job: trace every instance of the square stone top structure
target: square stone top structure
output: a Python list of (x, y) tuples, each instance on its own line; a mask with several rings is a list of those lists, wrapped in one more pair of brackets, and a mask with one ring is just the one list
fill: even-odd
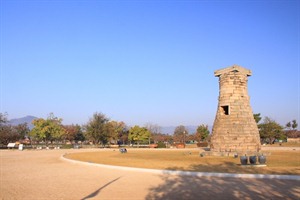
[(233, 65), (232, 67), (225, 68), (218, 70), (215, 71), (214, 74), (216, 77), (220, 77), (222, 74), (226, 74), (230, 72), (241, 72), (239, 73), (244, 74), (248, 76), (251, 76), (252, 74), (251, 70), (249, 70), (245, 68), (241, 67), (237, 65)]
[(254, 118), (250, 103), (250, 98), (248, 95), (248, 91), (247, 87), (248, 77), (252, 75), (252, 71), (236, 65), (215, 71), (214, 75), (219, 78), (219, 95), (217, 112), (213, 126), (211, 142), (211, 151), (216, 152), (235, 152), (239, 153), (258, 152), (261, 148), (258, 128)]

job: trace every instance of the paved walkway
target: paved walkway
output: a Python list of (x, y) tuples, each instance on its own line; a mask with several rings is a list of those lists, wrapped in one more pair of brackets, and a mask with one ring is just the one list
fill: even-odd
[(300, 187), (299, 180), (271, 179), (255, 179), (226, 177), (200, 176), (187, 176), (129, 170), (125, 170), (114, 168), (101, 167), (67, 162), (61, 159), (61, 155), (68, 153), (92, 150), (65, 150), (19, 151), (0, 151), (1, 170), (0, 195), (0, 199), (90, 199), (171, 199), (259, 199), (300, 199)]

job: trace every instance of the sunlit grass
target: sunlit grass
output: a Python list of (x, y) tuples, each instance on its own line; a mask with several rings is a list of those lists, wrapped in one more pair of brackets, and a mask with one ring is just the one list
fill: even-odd
[(112, 165), (144, 168), (157, 169), (182, 170), (188, 171), (209, 172), (240, 173), (271, 174), (295, 174), (300, 175), (300, 151), (272, 151), (271, 155), (267, 156), (267, 167), (241, 167), (239, 158), (227, 157), (219, 157), (211, 156), (199, 157), (200, 149), (172, 150), (148, 149), (146, 150), (128, 149), (128, 153), (122, 154), (117, 150), (112, 150), (92, 152), (76, 153), (66, 155), (67, 158), (88, 162)]

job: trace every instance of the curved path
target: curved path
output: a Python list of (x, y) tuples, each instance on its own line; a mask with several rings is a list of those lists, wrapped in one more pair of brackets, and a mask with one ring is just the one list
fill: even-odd
[(83, 151), (92, 151), (90, 150), (68, 150), (16, 151), (0, 151), (1, 179), (0, 186), (0, 199), (89, 199), (195, 199), (299, 199), (300, 195), (300, 188), (299, 180), (273, 179), (257, 179), (207, 176), (190, 176), (174, 175), (162, 173), (151, 173), (140, 170), (121, 170), (117, 168), (110, 168), (66, 162), (60, 158), (65, 153), (69, 153)]

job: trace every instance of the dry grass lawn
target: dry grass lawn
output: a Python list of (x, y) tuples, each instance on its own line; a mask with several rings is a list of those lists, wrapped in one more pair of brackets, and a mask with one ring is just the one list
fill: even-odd
[(227, 157), (215, 157), (211, 156), (201, 157), (199, 155), (199, 149), (173, 150), (147, 149), (128, 149), (128, 153), (122, 154), (117, 150), (102, 150), (94, 152), (90, 152), (76, 153), (65, 155), (66, 158), (88, 162), (112, 165), (145, 168), (155, 169), (182, 170), (186, 171), (209, 172), (240, 173), (269, 174), (275, 174), (300, 175), (300, 151), (275, 151), (271, 152), (271, 155), (267, 156), (267, 167), (247, 167), (241, 166), (239, 158)]
[(292, 142), (286, 142), (284, 143), (283, 143), (279, 144), (281, 143), (277, 143), (270, 145), (271, 144), (264, 145), (267, 147), (300, 147), (300, 143)]

